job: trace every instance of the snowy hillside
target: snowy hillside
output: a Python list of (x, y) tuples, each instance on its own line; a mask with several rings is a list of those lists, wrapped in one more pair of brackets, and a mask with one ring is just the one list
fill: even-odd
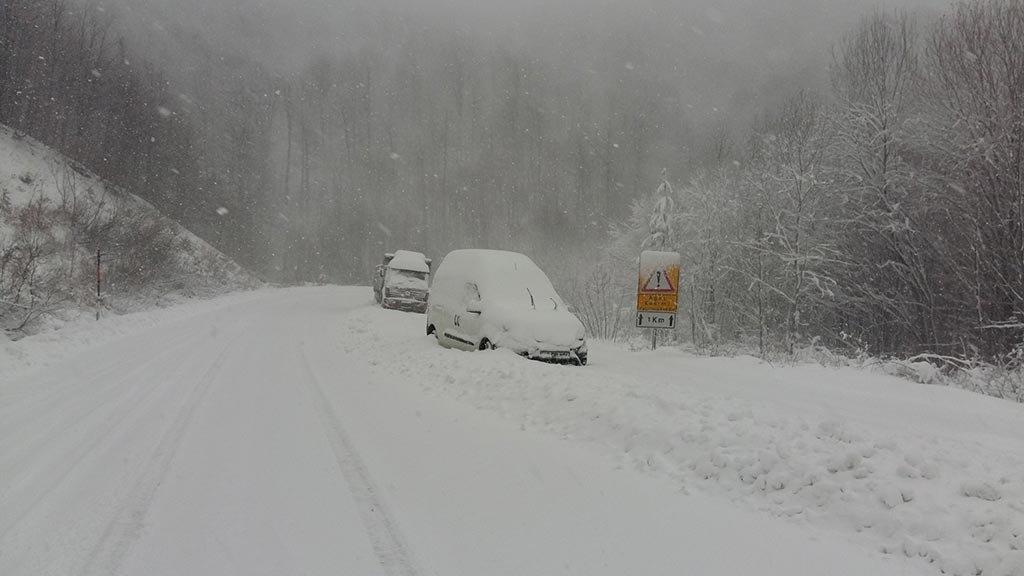
[(210, 295), (255, 285), (259, 282), (224, 255), (160, 213), (146, 201), (107, 184), (84, 167), (24, 135), (0, 125), (0, 326), (10, 339), (58, 325), (96, 307), (96, 249), (102, 250), (102, 311), (116, 313), (163, 305), (176, 299)]

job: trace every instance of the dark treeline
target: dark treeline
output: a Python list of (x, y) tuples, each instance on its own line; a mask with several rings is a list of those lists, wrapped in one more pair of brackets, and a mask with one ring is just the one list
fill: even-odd
[(179, 219), (185, 215), (179, 208), (204, 201), (192, 191), (204, 190), (190, 123), (175, 112), (178, 100), (168, 93), (169, 85), (159, 71), (138, 59), (114, 31), (112, 18), (100, 11), (78, 9), (77, 5), (65, 0), (0, 0), (0, 122), (58, 149), (111, 182), (132, 190)]
[[(186, 49), (178, 59), (152, 54), (168, 69), (162, 71), (144, 62), (120, 36), (117, 15), (92, 3), (63, 0), (2, 0), (0, 15), (0, 121), (57, 148), (109, 180), (142, 196), (247, 266), (282, 281), (363, 281), (382, 251), (412, 245), (432, 254), (467, 245), (517, 248), (539, 253), (554, 243), (564, 253), (604, 238), (611, 223), (628, 214), (630, 202), (660, 167), (683, 156), (691, 129), (677, 88), (630, 64), (602, 69), (601, 90), (588, 85), (594, 69), (571, 72), (516, 49), (501, 47), (481, 35), (417, 23), (416, 18), (384, 11), (366, 16), (362, 39), (348, 50), (311, 56), (303, 67), (285, 73), (184, 30), (173, 30)], [(242, 36), (259, 36), (268, 26), (255, 14), (240, 23)], [(643, 50), (626, 48), (639, 63)]]
[(563, 252), (605, 238), (610, 224), (627, 215), (634, 194), (649, 184), (658, 167), (683, 155), (688, 129), (684, 107), (672, 88), (623, 67), (609, 89), (594, 94), (579, 77), (567, 77), (544, 63), (511, 50), (483, 46), (480, 38), (421, 29), (397, 19), (379, 22), (375, 41), (347, 54), (316, 56), (299, 72), (286, 76), (272, 74), (253, 62), (220, 59), (212, 49), (192, 73), (192, 92), (203, 105), (189, 109), (205, 140), (208, 166), (218, 175), (226, 214), (220, 232), (230, 253), (257, 254), (262, 266), (284, 281), (316, 280), (361, 281), (383, 251), (409, 245), (437, 255), (457, 246), (509, 247), (537, 253), (554, 244)]
[[(670, 245), (683, 252), (688, 273), (687, 311), (692, 322), (689, 335), (699, 346), (712, 348), (738, 341), (759, 343), (763, 353), (818, 342), (833, 348), (855, 349), (878, 355), (934, 355), (1021, 361), (1024, 332), (1024, 5), (1014, 0), (986, 0), (959, 4), (935, 22), (920, 22), (904, 14), (878, 13), (867, 18), (834, 47), (830, 94), (800, 93), (756, 123), (749, 138), (720, 141), (718, 161), (708, 163), (676, 196)], [(611, 260), (629, 260), (648, 235), (647, 221), (658, 197), (653, 195), (636, 203), (631, 221), (617, 230)]]

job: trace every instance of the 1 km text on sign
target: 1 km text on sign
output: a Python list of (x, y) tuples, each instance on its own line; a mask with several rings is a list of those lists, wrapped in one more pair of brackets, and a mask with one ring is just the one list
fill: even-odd
[(676, 313), (654, 312), (637, 312), (637, 327), (644, 328), (657, 328), (674, 329), (676, 321)]
[(638, 280), (637, 303), (637, 327), (648, 328), (663, 328), (674, 329), (676, 325), (676, 316), (678, 305), (678, 299), (680, 264), (680, 254), (672, 252), (664, 252), (646, 251), (641, 253)]

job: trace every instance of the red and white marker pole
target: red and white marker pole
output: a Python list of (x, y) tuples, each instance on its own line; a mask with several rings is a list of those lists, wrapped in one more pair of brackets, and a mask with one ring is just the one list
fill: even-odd
[(101, 252), (100, 248), (97, 248), (96, 255), (96, 320), (98, 321), (100, 318), (101, 294)]

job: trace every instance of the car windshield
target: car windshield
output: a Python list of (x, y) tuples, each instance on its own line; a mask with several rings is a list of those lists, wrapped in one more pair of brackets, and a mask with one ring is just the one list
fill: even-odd
[(491, 266), (491, 276), (481, 283), (481, 298), (498, 301), (504, 304), (522, 308), (549, 309), (557, 309), (565, 306), (547, 276), (535, 265), (529, 262), (503, 262)]
[(402, 289), (407, 289), (426, 290), (428, 287), (428, 274), (423, 272), (392, 269), (388, 283), (390, 287)]

